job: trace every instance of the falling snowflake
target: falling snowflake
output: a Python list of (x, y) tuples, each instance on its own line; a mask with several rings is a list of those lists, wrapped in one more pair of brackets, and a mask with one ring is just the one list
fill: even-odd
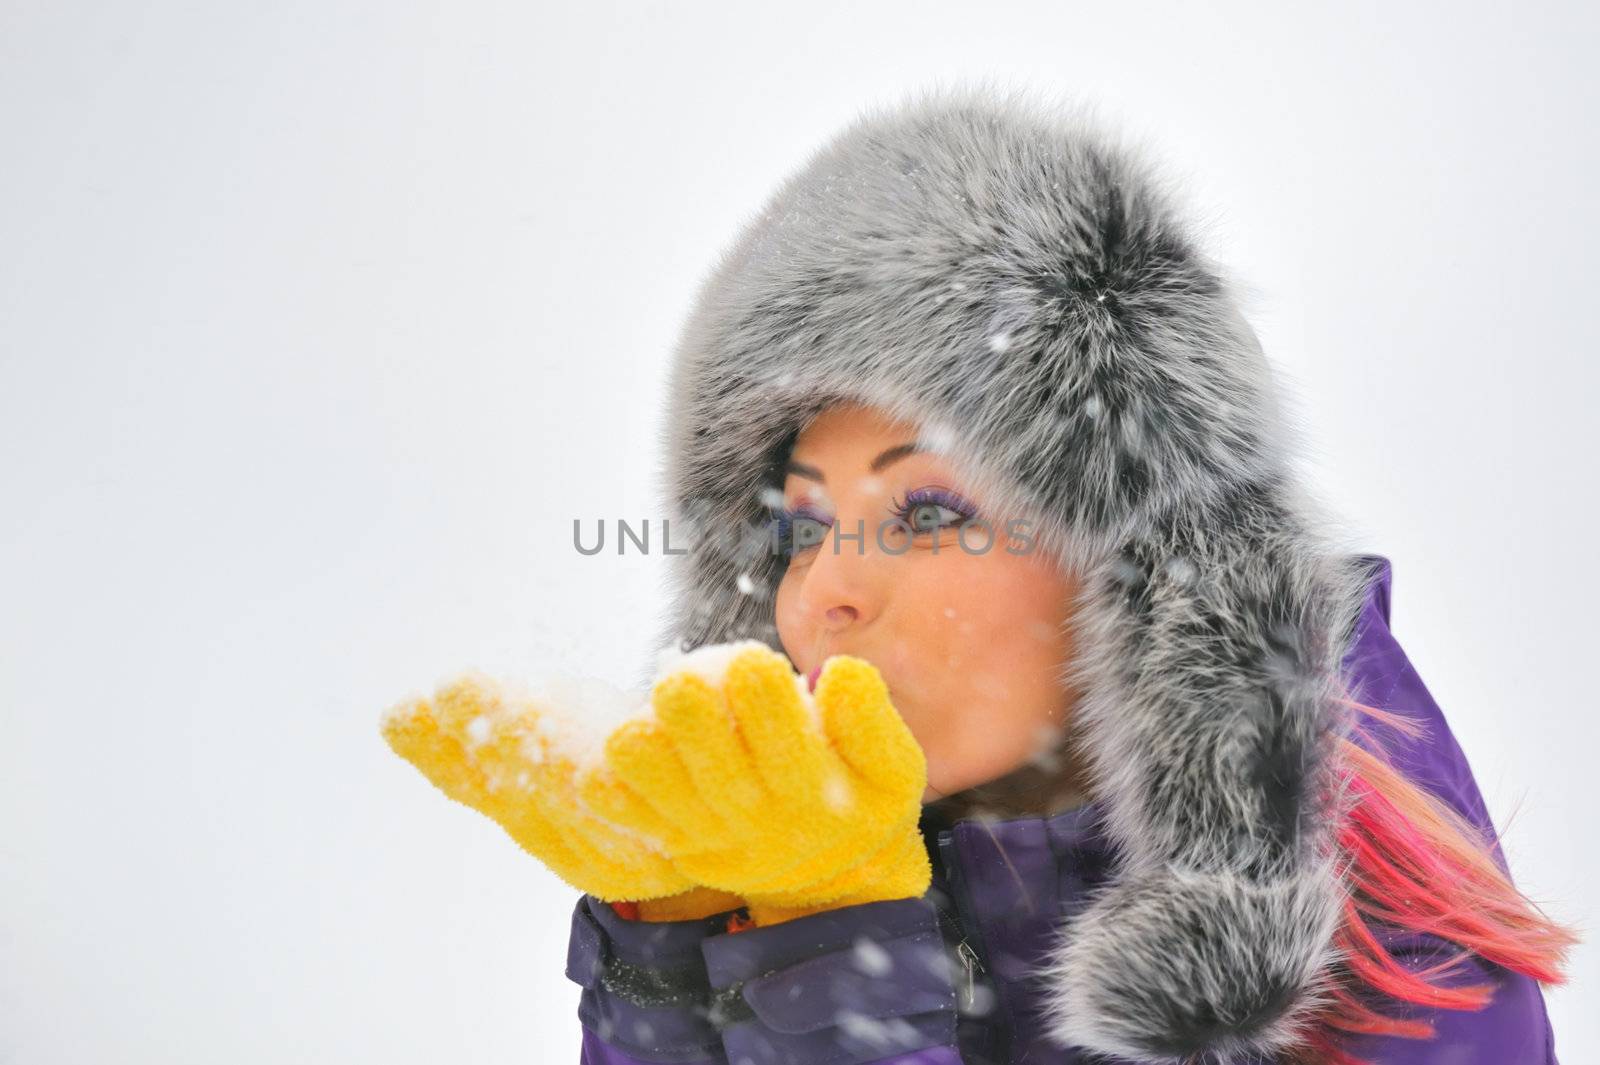
[(1192, 560), (1182, 555), (1175, 555), (1165, 561), (1164, 568), (1168, 576), (1176, 583), (1184, 587), (1191, 587), (1198, 576), (1198, 568)]
[(918, 443), (928, 450), (937, 453), (951, 453), (955, 448), (957, 437), (953, 427), (935, 420), (922, 424), (918, 436)]
[(893, 959), (881, 945), (865, 937), (858, 937), (855, 941), (852, 953), (853, 961), (857, 968), (871, 976), (881, 977), (892, 971), (894, 967)]
[(918, 1031), (902, 1018), (893, 1018), (883, 1021), (852, 1010), (842, 1009), (835, 1013), (836, 1024), (849, 1036), (879, 1048), (910, 1047), (918, 1044), (919, 1037)]

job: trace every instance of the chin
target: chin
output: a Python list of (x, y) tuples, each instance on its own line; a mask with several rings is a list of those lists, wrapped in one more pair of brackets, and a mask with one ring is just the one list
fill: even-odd
[(930, 802), (962, 791), (973, 782), (952, 778), (949, 774), (938, 771), (936, 764), (930, 757), (929, 766), (928, 784), (923, 794), (923, 802)]

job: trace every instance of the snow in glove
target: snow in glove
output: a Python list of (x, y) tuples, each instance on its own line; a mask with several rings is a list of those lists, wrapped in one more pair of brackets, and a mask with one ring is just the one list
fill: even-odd
[(439, 688), (433, 698), (406, 700), (383, 715), (382, 732), (389, 746), (450, 798), (485, 814), (569, 885), (605, 901), (639, 901), (638, 918), (657, 921), (697, 918), (737, 908), (742, 901), (723, 891), (697, 886), (684, 876), (654, 843), (594, 815), (579, 801), (576, 784), (583, 753), (583, 735), (608, 708), (574, 687), (537, 697), (515, 691), (474, 672)]
[(886, 685), (876, 669), (863, 659), (837, 654), (823, 664), (813, 698), (786, 658), (759, 641), (749, 640), (692, 651), (655, 682), (651, 695), (653, 714), (626, 721), (605, 739), (603, 758), (579, 777), (582, 800), (605, 818), (659, 843), (673, 870), (690, 882), (740, 895), (758, 927), (856, 903), (922, 896), (931, 882), (931, 869), (918, 824), (927, 778), (925, 756), (890, 701)]

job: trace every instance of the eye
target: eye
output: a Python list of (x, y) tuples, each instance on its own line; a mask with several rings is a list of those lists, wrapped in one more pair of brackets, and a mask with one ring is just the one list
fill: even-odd
[(905, 522), (914, 533), (931, 532), (960, 524), (971, 519), (976, 513), (975, 507), (954, 493), (940, 488), (921, 488), (908, 493), (905, 502), (896, 502), (892, 508), (894, 516)]
[(831, 521), (804, 507), (793, 510), (780, 510), (775, 513), (776, 540), (779, 553), (786, 557), (800, 553), (820, 543), (825, 537)]

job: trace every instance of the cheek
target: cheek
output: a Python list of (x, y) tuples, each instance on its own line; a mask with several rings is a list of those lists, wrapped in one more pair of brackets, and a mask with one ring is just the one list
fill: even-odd
[(945, 612), (953, 600), (947, 591), (948, 575), (936, 560), (918, 559), (911, 563), (898, 565), (883, 583), (888, 589), (877, 625), (880, 633), (868, 642), (887, 673), (897, 678), (906, 693), (937, 694), (950, 667), (947, 660), (959, 644), (954, 635), (952, 619)]
[(780, 580), (774, 599), (774, 620), (780, 640), (787, 654), (797, 667), (809, 665), (796, 656), (797, 651), (810, 643), (810, 634), (798, 605), (799, 580), (795, 579), (794, 571), (790, 568)]
[(939, 760), (946, 781), (965, 787), (1002, 774), (1025, 762), (1047, 730), (1063, 724), (1070, 699), (1059, 683), (1060, 668), (1071, 655), (1071, 639), (1063, 629), (1073, 588), (1055, 572), (1028, 558), (981, 556), (942, 560), (931, 571), (916, 621), (906, 617), (896, 631), (906, 633), (907, 652), (915, 652), (920, 707), (927, 718), (922, 724), (930, 761)]
[(966, 687), (986, 692), (994, 702), (1022, 698), (1053, 688), (1056, 671), (1071, 648), (1062, 626), (1068, 614), (1071, 588), (1052, 571), (1028, 558), (984, 555), (942, 562), (924, 597), (920, 626), (907, 622), (906, 629), (918, 628), (929, 667), (943, 673), (949, 683), (965, 678)]

